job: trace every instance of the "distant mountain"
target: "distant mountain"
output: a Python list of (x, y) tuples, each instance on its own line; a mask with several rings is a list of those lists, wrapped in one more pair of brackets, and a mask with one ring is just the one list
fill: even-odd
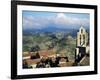
[[(29, 35), (42, 34), (48, 34), (48, 33), (52, 34), (58, 32), (56, 33), (61, 32), (62, 32), (66, 34), (70, 33), (69, 34), (73, 37), (76, 37), (77, 33), (79, 30), (80, 29), (72, 29), (70, 28), (62, 29), (54, 27), (45, 27), (47, 28), (39, 29), (23, 29), (23, 35)], [(89, 32), (89, 29), (87, 29), (87, 32)]]

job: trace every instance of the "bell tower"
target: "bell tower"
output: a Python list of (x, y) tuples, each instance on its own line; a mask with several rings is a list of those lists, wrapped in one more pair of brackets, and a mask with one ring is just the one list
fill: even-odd
[(76, 44), (75, 57), (75, 61), (77, 61), (77, 62), (81, 60), (81, 59), (86, 53), (86, 48), (88, 41), (88, 34), (85, 29), (85, 27), (84, 29), (82, 25), (79, 30), (79, 32), (77, 32)]
[(79, 30), (79, 32), (77, 32), (77, 46), (84, 47), (88, 46), (87, 45), (88, 39), (88, 34), (84, 28), (83, 27), (82, 25)]

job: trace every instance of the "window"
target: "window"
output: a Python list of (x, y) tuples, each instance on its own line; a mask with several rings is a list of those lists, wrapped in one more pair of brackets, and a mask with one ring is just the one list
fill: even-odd
[(80, 36), (80, 46), (81, 44), (81, 34)]
[(85, 35), (83, 35), (83, 44), (85, 44)]
[(81, 29), (81, 33), (83, 33), (83, 29)]

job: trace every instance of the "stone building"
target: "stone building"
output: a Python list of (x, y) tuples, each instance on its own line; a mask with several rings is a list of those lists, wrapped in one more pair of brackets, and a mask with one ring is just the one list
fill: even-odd
[[(85, 27), (84, 29), (82, 25), (79, 30), (79, 32), (77, 32), (76, 46), (75, 53), (75, 61), (78, 62), (85, 56), (87, 52), (89, 52), (89, 47), (87, 46), (89, 46), (88, 42), (89, 44), (89, 37), (87, 31), (86, 32)], [(88, 51), (87, 50), (88, 47)]]

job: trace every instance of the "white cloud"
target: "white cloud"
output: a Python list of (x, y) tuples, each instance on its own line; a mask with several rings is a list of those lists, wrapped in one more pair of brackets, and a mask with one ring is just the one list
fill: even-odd
[[(64, 25), (65, 29), (67, 27), (69, 27), (69, 25), (74, 25), (72, 26), (77, 25), (78, 28), (81, 24), (82, 25), (87, 26), (89, 23), (89, 19), (85, 18), (69, 17), (70, 16), (68, 16), (63, 13), (58, 13), (55, 19), (55, 24), (60, 25)], [(60, 26), (55, 26), (58, 27)]]
[(56, 25), (55, 27), (60, 28), (69, 28), (69, 26), (73, 27), (71, 26), (75, 27), (73, 26), (78, 27), (81, 25), (86, 26), (90, 25), (89, 24), (89, 19), (87, 18), (81, 18), (68, 16), (63, 13), (59, 13), (55, 16), (43, 16), (39, 17), (33, 16), (29, 15), (31, 16), (27, 15), (29, 16), (23, 16), (23, 27), (25, 28), (40, 29), (47, 27), (48, 27), (49, 24)]
[(28, 16), (24, 16), (23, 19), (23, 26), (25, 30), (25, 28), (28, 29), (26, 28), (32, 29), (30, 28), (35, 29), (41, 29), (48, 26), (46, 25), (50, 22), (44, 17), (40, 17)]

